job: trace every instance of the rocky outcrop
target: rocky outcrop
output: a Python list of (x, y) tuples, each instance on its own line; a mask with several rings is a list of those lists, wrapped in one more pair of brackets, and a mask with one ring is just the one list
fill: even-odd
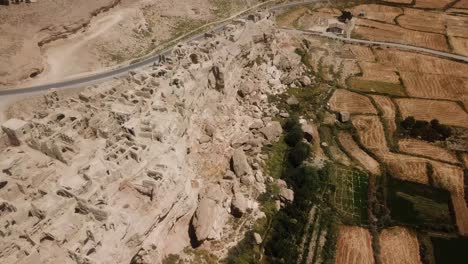
[(240, 149), (236, 149), (233, 154), (231, 160), (232, 167), (237, 177), (250, 176), (252, 175), (252, 170), (247, 160), (247, 158), (244, 151)]
[(212, 70), (209, 72), (208, 82), (209, 80), (209, 86), (219, 91), (223, 91), (225, 87), (224, 74), (220, 69), (219, 66), (214, 66), (210, 69)]
[(281, 135), (283, 130), (281, 124), (277, 121), (273, 121), (269, 123), (264, 128), (260, 129), (260, 131), (265, 137), (268, 141), (272, 142), (277, 140)]

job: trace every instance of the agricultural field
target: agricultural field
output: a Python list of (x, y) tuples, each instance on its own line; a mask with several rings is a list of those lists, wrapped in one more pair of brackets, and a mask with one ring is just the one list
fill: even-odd
[(340, 226), (336, 252), (336, 264), (371, 264), (375, 263), (371, 243), (371, 236), (369, 231), (365, 229), (360, 227), (350, 226)]
[(383, 230), (379, 236), (379, 238), (381, 249), (381, 258), (382, 264), (417, 264), (421, 263), (419, 248), (419, 244), (416, 233), (403, 227), (392, 227)]
[[(326, 106), (312, 115), (320, 144), (313, 144), (315, 153), (321, 147), (328, 169), (328, 189), (324, 192), (331, 207), (337, 212), (339, 230), (337, 234), (335, 252), (335, 263), (373, 263), (378, 260), (385, 264), (402, 263), (458, 263), (441, 261), (451, 252), (446, 245), (453, 243), (463, 243), (464, 236), (468, 236), (468, 213), (466, 193), (468, 182), (468, 149), (465, 144), (468, 133), (468, 63), (417, 52), (412, 52), (376, 45), (356, 45), (327, 39), (323, 37), (302, 35), (304, 41), (303, 49), (308, 51), (306, 58), (312, 73), (320, 80), (327, 83), (332, 87)], [(348, 9), (358, 18), (352, 37), (357, 38), (402, 43), (457, 54), (468, 54), (468, 1), (402, 0), (389, 0), (371, 4), (362, 4)], [(296, 13), (294, 23), (289, 23), (288, 27), (312, 30), (324, 18), (337, 17), (340, 13), (335, 9), (310, 9)], [(446, 128), (450, 135), (433, 140), (423, 133), (439, 133), (435, 127)], [(406, 128), (403, 121), (411, 116), (422, 134), (410, 133), (411, 129)], [(344, 121), (340, 117), (339, 112), (350, 112), (350, 121)]]

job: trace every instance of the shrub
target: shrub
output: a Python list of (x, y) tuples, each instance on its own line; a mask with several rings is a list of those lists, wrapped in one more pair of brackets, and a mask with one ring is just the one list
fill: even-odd
[(290, 147), (294, 147), (295, 146), (300, 142), (301, 142), (304, 136), (304, 133), (301, 127), (299, 126), (294, 126), (286, 135), (284, 140)]
[(289, 160), (293, 166), (297, 167), (298, 166), (305, 160), (309, 157), (311, 152), (308, 144), (307, 144), (303, 142), (298, 142), (294, 147), (289, 154)]
[(434, 119), (430, 122), (425, 121), (421, 120), (416, 120), (414, 117), (410, 116), (401, 122), (401, 126), (403, 129), (403, 133), (409, 136), (417, 138), (421, 138), (424, 140), (432, 142), (439, 140), (444, 140), (451, 136), (451, 128), (447, 126), (442, 124), (436, 119)]

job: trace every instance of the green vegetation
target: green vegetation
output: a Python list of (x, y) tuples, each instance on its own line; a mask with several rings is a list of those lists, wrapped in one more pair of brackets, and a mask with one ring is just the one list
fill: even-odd
[(352, 90), (363, 92), (367, 92), (392, 95), (397, 96), (406, 96), (405, 90), (403, 86), (399, 84), (377, 81), (362, 80), (353, 78), (348, 80), (350, 86)]
[(413, 225), (417, 228), (426, 228), (443, 231), (454, 231), (454, 226), (449, 207), (450, 199), (450, 195), (447, 191), (422, 184), (398, 180), (391, 177), (389, 180), (389, 198), (388, 202), (391, 212), (392, 220), (409, 225)]
[(436, 263), (464, 264), (467, 260), (467, 254), (466, 250), (468, 249), (468, 237), (463, 237), (447, 239), (445, 238), (432, 237), (431, 239), (433, 247)]
[(449, 127), (440, 123), (437, 119), (434, 119), (430, 122), (425, 121), (421, 120), (416, 120), (413, 116), (409, 116), (404, 120), (400, 124), (400, 131), (404, 136), (408, 136), (416, 138), (421, 138), (424, 140), (431, 142), (437, 141), (441, 141), (445, 140), (452, 135), (452, 129)]
[(284, 158), (288, 147), (286, 143), (283, 141), (284, 137), (282, 137), (278, 142), (270, 146), (265, 146), (264, 149), (265, 152), (269, 153), (269, 158), (265, 163), (264, 170), (271, 176), (276, 179), (280, 178), (284, 169)]

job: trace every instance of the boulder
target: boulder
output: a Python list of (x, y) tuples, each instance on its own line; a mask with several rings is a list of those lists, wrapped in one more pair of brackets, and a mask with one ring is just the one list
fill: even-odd
[(208, 79), (209, 85), (211, 87), (219, 91), (225, 90), (224, 89), (225, 85), (224, 80), (224, 74), (220, 69), (218, 66), (213, 66), (210, 71)]
[(248, 186), (252, 185), (255, 181), (255, 177), (252, 175), (246, 175), (242, 176), (240, 180), (242, 184), (248, 185)]
[(312, 80), (307, 76), (303, 76), (300, 81), (303, 87), (304, 86), (310, 86), (312, 84)]
[(222, 216), (222, 206), (215, 201), (206, 197), (201, 199), (193, 217), (191, 222), (196, 238), (196, 240), (200, 243), (207, 240), (219, 239), (221, 234), (222, 228), (224, 224)]
[(286, 102), (288, 103), (286, 104), (293, 106), (293, 105), (297, 105), (299, 104), (299, 100), (293, 95), (292, 96), (288, 98)]
[(286, 188), (282, 188), (280, 192), (280, 199), (284, 202), (293, 202), (294, 198), (294, 194), (293, 190)]
[(251, 175), (252, 171), (250, 166), (247, 160), (247, 158), (243, 150), (239, 149), (236, 149), (233, 154), (231, 159), (232, 165), (233, 170), (238, 177), (241, 177), (247, 175)]
[(242, 215), (246, 213), (247, 209), (247, 200), (241, 192), (237, 191), (235, 191), (234, 194), (231, 204), (231, 212), (233, 216), (238, 217), (242, 217)]
[(253, 233), (254, 239), (256, 244), (259, 245), (263, 242), (261, 235), (255, 232), (254, 235)]
[(283, 132), (281, 124), (277, 121), (272, 121), (265, 127), (260, 130), (260, 131), (265, 137), (268, 141), (274, 141), (281, 136), (282, 132)]

